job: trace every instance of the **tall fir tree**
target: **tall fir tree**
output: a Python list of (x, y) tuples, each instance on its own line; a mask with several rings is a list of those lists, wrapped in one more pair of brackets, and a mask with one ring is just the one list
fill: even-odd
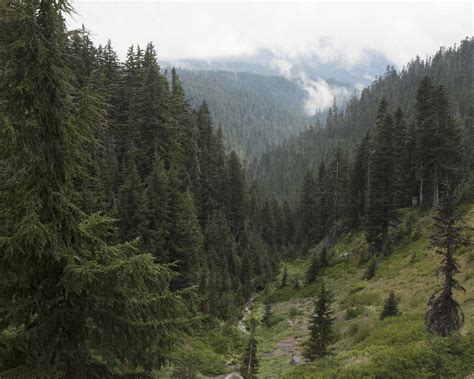
[(350, 193), (349, 226), (352, 228), (356, 228), (361, 226), (365, 223), (368, 191), (369, 169), (370, 147), (370, 133), (368, 131), (358, 146), (356, 150), (350, 177)]
[(125, 177), (123, 183), (118, 190), (117, 199), (117, 203), (115, 209), (118, 220), (118, 240), (123, 242), (138, 238), (143, 239), (147, 226), (147, 215), (145, 185), (140, 178), (136, 165), (135, 150), (130, 150), (127, 156), (127, 160), (124, 172)]
[(230, 228), (232, 233), (235, 237), (239, 237), (243, 230), (247, 211), (246, 208), (246, 193), (244, 173), (241, 164), (237, 155), (234, 151), (232, 151), (229, 158), (228, 169), (229, 180), (228, 187), (229, 191), (228, 195), (229, 199), (229, 208)]
[(389, 226), (394, 217), (394, 186), (395, 166), (393, 152), (393, 119), (387, 112), (387, 104), (384, 98), (380, 103), (376, 123), (376, 128), (374, 132), (373, 145), (373, 150), (371, 156), (369, 191), (370, 201), (367, 211), (366, 236), (373, 252), (377, 254), (381, 252), (387, 253), (389, 240), (388, 231)]
[(319, 221), (320, 221), (320, 215), (319, 211), (320, 199), (319, 186), (314, 177), (312, 172), (308, 171), (304, 177), (298, 206), (299, 228), (299, 238), (300, 242), (306, 249), (316, 244), (322, 238), (322, 232)]
[[(200, 266), (203, 243), (203, 237), (199, 224), (193, 198), (191, 193), (188, 189), (185, 193), (178, 192), (172, 194), (170, 203), (171, 221), (170, 225), (169, 252), (171, 263), (175, 263), (174, 269), (179, 275), (173, 279), (171, 289), (181, 289), (199, 284), (200, 272)], [(173, 183), (173, 178), (170, 182)]]

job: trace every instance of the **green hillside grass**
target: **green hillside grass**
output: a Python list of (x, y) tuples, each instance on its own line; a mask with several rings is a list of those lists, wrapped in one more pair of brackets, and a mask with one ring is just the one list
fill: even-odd
[[(465, 293), (456, 294), (465, 314), (465, 323), (459, 335), (444, 339), (430, 336), (424, 331), (424, 315), (426, 311), (428, 298), (439, 284), (434, 273), (440, 259), (429, 246), (429, 236), (432, 231), (431, 214), (420, 214), (414, 210), (407, 210), (401, 213), (401, 222), (393, 231), (395, 241), (392, 254), (388, 257), (380, 259), (375, 276), (370, 280), (363, 279), (367, 264), (360, 266), (359, 257), (366, 247), (362, 233), (347, 234), (329, 250), (331, 265), (325, 270), (324, 279), (325, 285), (334, 295), (335, 330), (338, 336), (332, 356), (312, 363), (303, 363), (302, 355), (303, 344), (307, 337), (307, 321), (312, 310), (312, 301), (319, 288), (319, 283), (295, 289), (292, 283), (296, 277), (302, 282), (308, 263), (304, 261), (288, 263), (289, 285), (284, 289), (271, 288), (257, 298), (251, 316), (262, 317), (264, 301), (273, 301), (273, 324), (269, 327), (261, 326), (258, 330), (260, 369), (259, 377), (304, 378), (463, 378), (474, 372), (474, 251), (467, 249), (460, 250), (457, 255), (462, 271), (458, 278), (466, 289)], [(390, 291), (394, 289), (402, 315), (380, 321), (379, 316), (384, 302)], [(465, 223), (474, 227), (474, 205), (466, 210)], [(289, 363), (293, 355), (299, 357), (303, 364), (296, 367)]]

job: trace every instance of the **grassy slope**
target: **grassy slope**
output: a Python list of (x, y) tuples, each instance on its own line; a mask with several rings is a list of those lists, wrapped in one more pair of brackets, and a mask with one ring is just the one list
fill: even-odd
[[(466, 320), (460, 337), (444, 339), (429, 337), (424, 330), (423, 321), (427, 300), (439, 283), (433, 273), (440, 259), (429, 247), (429, 236), (432, 230), (430, 217), (423, 215), (410, 229), (406, 225), (409, 218), (419, 217), (410, 211), (401, 216), (404, 221), (394, 232), (400, 237), (390, 257), (381, 260), (374, 278), (369, 281), (362, 279), (366, 266), (359, 266), (358, 255), (366, 247), (361, 233), (347, 235), (330, 249), (331, 267), (327, 268), (324, 277), (325, 284), (335, 296), (334, 307), (335, 327), (338, 337), (333, 356), (296, 367), (289, 364), (292, 355), (301, 357), (302, 343), (307, 337), (307, 321), (312, 308), (312, 300), (318, 289), (318, 284), (295, 289), (291, 285), (283, 289), (272, 289), (259, 297), (254, 307), (254, 315), (260, 317), (263, 310), (263, 302), (271, 298), (275, 303), (273, 307), (274, 323), (270, 328), (260, 327), (258, 332), (260, 369), (259, 377), (310, 378), (357, 378), (464, 377), (474, 371), (474, 251), (465, 249), (458, 252), (458, 258), (462, 273), (457, 277), (466, 289), (466, 293), (456, 294), (464, 311)], [(395, 290), (402, 316), (379, 321), (379, 315), (384, 301), (391, 289)], [(289, 279), (303, 278), (308, 263), (301, 261), (288, 264)], [(474, 205), (467, 210), (465, 222), (474, 227)], [(346, 311), (352, 308), (355, 317), (348, 319)]]

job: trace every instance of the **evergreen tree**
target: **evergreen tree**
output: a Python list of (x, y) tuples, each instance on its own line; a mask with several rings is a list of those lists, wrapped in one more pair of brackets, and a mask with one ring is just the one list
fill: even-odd
[(140, 254), (133, 243), (112, 247), (107, 241), (113, 229), (111, 220), (98, 214), (88, 215), (76, 206), (73, 182), (80, 177), (87, 154), (83, 148), (91, 142), (90, 128), (80, 121), (89, 117), (78, 111), (71, 73), (67, 65), (67, 36), (64, 17), (72, 11), (69, 1), (64, 0), (35, 2), (2, 2), (0, 25), (2, 63), (0, 93), (1, 117), (5, 127), (1, 129), (0, 209), (2, 221), (0, 228), (0, 288), (0, 376), (15, 377), (63, 377), (74, 378), (115, 376), (157, 368), (165, 362), (171, 347), (175, 343), (187, 313), (178, 294), (171, 293), (167, 286), (173, 275), (167, 268), (155, 264), (152, 255)]
[(457, 249), (461, 246), (470, 244), (469, 238), (465, 237), (463, 231), (467, 228), (460, 224), (461, 220), (456, 209), (456, 200), (449, 182), (445, 182), (442, 195), (437, 214), (434, 218), (435, 224), (435, 232), (431, 238), (437, 253), (442, 256), (441, 264), (437, 271), (437, 275), (441, 274), (444, 280), (443, 286), (432, 295), (429, 300), (429, 309), (426, 314), (425, 323), (427, 330), (431, 333), (446, 337), (452, 332), (460, 329), (464, 321), (464, 315), (459, 304), (453, 297), (453, 291), (466, 291), (454, 276), (460, 272), (460, 268), (454, 256)]
[(350, 203), (350, 216), (349, 224), (351, 228), (356, 228), (364, 224), (367, 203), (369, 174), (370, 138), (369, 130), (366, 134), (356, 149), (355, 156), (351, 172), (350, 185), (351, 200)]
[(287, 267), (285, 264), (281, 278), (280, 287), (281, 288), (285, 288), (287, 286), (288, 282), (288, 274)]
[(171, 222), (171, 205), (172, 189), (170, 186), (170, 180), (168, 172), (164, 169), (164, 165), (162, 159), (155, 159), (153, 170), (147, 180), (146, 196), (147, 198), (147, 223), (144, 238), (144, 248), (155, 256), (159, 262), (170, 263), (170, 258), (168, 250), (169, 246)]
[(405, 116), (400, 106), (396, 111), (393, 118), (394, 124), (393, 132), (394, 130), (394, 169), (395, 175), (394, 188), (394, 207), (399, 208), (410, 206), (413, 195), (413, 176), (414, 164), (412, 156), (413, 152), (412, 151), (411, 140), (408, 128), (406, 124)]
[(317, 243), (322, 238), (322, 232), (319, 223), (319, 212), (320, 198), (317, 184), (312, 172), (308, 171), (304, 177), (301, 192), (298, 208), (299, 223), (300, 243), (307, 248)]
[(174, 193), (171, 199), (171, 217), (169, 251), (171, 261), (175, 263), (175, 269), (179, 275), (175, 277), (172, 283), (172, 289), (180, 289), (199, 284), (200, 268), (199, 266), (203, 243), (203, 237), (199, 225), (192, 195), (189, 190), (183, 193)]
[(135, 162), (135, 154), (133, 150), (128, 155), (126, 169), (124, 170), (125, 178), (123, 183), (120, 187), (118, 191), (116, 211), (116, 215), (118, 219), (118, 239), (121, 241), (126, 241), (138, 238), (143, 238), (147, 227), (147, 216), (145, 186), (141, 180), (138, 173)]
[(264, 308), (264, 312), (262, 320), (266, 327), (269, 327), (271, 324), (271, 320), (273, 316), (272, 311), (272, 306), (270, 302), (266, 302)]
[(329, 264), (328, 258), (327, 255), (327, 249), (325, 245), (324, 245), (321, 250), (319, 254), (319, 263), (321, 268), (324, 268), (328, 266)]
[(372, 279), (375, 275), (377, 268), (377, 262), (375, 258), (372, 258), (371, 261), (370, 261), (365, 273), (364, 274), (364, 278), (368, 280)]
[(234, 242), (223, 210), (219, 210), (214, 213), (206, 226), (204, 250), (207, 258), (210, 280), (209, 286), (207, 289), (208, 296), (206, 300), (209, 304), (209, 312), (214, 315), (223, 319), (227, 319), (230, 315), (233, 305), (235, 305), (235, 293), (231, 292), (238, 287), (238, 273), (239, 269), (235, 252)]
[(228, 170), (229, 178), (229, 195), (230, 227), (231, 231), (234, 236), (239, 236), (242, 232), (244, 225), (246, 214), (246, 198), (245, 179), (241, 164), (236, 153), (232, 151), (229, 158)]
[(309, 329), (310, 335), (305, 352), (305, 357), (311, 361), (329, 355), (329, 347), (334, 341), (333, 323), (334, 321), (331, 310), (332, 296), (325, 288), (324, 284), (322, 284), (320, 292), (315, 304), (314, 311), (310, 321)]
[(394, 291), (391, 291), (388, 298), (386, 300), (382, 311), (380, 315), (380, 319), (382, 320), (387, 317), (389, 317), (398, 316), (399, 314), (398, 306)]
[(275, 250), (276, 244), (276, 228), (275, 219), (272, 206), (269, 200), (266, 200), (260, 213), (261, 235), (263, 239), (267, 244), (271, 250)]
[(341, 225), (344, 223), (347, 216), (346, 210), (348, 209), (349, 198), (348, 193), (349, 185), (349, 161), (346, 153), (338, 143), (334, 153), (333, 158), (330, 162), (327, 168), (324, 180), (324, 185), (322, 197), (324, 202), (324, 206), (327, 210), (327, 218), (323, 220), (324, 230), (327, 235), (331, 238), (337, 237), (341, 230)]
[(459, 129), (451, 113), (449, 99), (444, 86), (435, 86), (429, 78), (425, 77), (419, 84), (416, 100), (417, 152), (417, 168), (419, 184), (419, 205), (423, 207), (437, 207), (439, 198), (441, 178), (447, 178), (455, 185), (458, 180), (463, 152)]
[(284, 231), (284, 237), (283, 235), (284, 244), (287, 248), (287, 250), (291, 250), (288, 248), (295, 243), (296, 225), (295, 227), (296, 222), (295, 221), (293, 212), (289, 205), (288, 201), (284, 201), (283, 206), (283, 221), (285, 226)]
[(257, 378), (259, 363), (257, 357), (257, 342), (255, 338), (255, 333), (256, 325), (255, 320), (252, 319), (251, 323), (249, 340), (246, 348), (242, 362), (241, 368), (241, 372), (242, 376), (246, 379), (255, 379)]
[(371, 161), (369, 191), (370, 201), (367, 212), (366, 233), (366, 238), (370, 245), (372, 251), (376, 253), (382, 252), (387, 253), (389, 239), (388, 232), (389, 224), (394, 218), (394, 177), (395, 173), (393, 157), (393, 121), (391, 116), (387, 112), (387, 104), (384, 98), (382, 99), (376, 121), (376, 128), (374, 133), (373, 146), (373, 151), (371, 155)]
[(180, 179), (185, 188), (190, 187), (196, 200), (199, 199), (199, 176), (200, 172), (198, 138), (198, 133), (196, 123), (196, 118), (191, 109), (189, 104), (186, 100), (184, 91), (180, 80), (174, 67), (171, 72), (171, 94), (170, 105), (172, 109), (172, 116), (176, 119), (179, 126), (179, 131), (178, 135), (179, 143), (181, 147), (180, 152), (176, 159), (180, 164), (183, 169), (180, 173)]
[(311, 263), (306, 273), (306, 284), (310, 284), (316, 281), (316, 279), (320, 276), (321, 272), (320, 260), (318, 254), (317, 255), (315, 251), (312, 255), (311, 259)]

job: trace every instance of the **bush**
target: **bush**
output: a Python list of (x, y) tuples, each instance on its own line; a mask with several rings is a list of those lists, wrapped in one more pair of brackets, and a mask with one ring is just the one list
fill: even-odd
[(348, 309), (346, 309), (345, 314), (345, 318), (346, 320), (350, 320), (356, 318), (364, 313), (364, 308), (361, 306), (355, 306), (357, 307), (352, 307)]
[(288, 312), (288, 316), (291, 320), (292, 319), (298, 316), (302, 316), (303, 315), (303, 311), (295, 307), (290, 307), (289, 311)]

